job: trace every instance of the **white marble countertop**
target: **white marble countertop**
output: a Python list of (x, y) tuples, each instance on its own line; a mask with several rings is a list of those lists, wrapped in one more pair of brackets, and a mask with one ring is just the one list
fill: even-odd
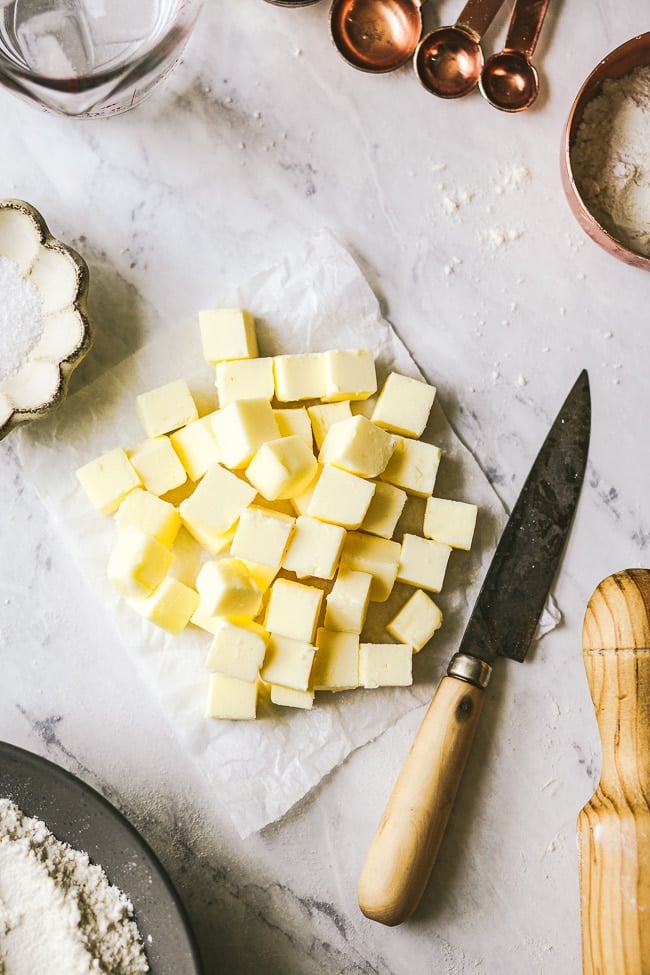
[[(513, 501), (551, 420), (581, 368), (589, 368), (593, 401), (591, 454), (583, 496), (554, 594), (564, 622), (540, 642), (523, 668), (503, 661), (490, 687), (485, 718), (429, 890), (414, 920), (392, 930), (363, 919), (356, 905), (356, 878), (378, 818), (422, 713), (415, 710), (380, 738), (354, 753), (280, 822), (242, 841), (190, 763), (149, 690), (133, 671), (99, 605), (22, 471), (14, 434), (0, 444), (3, 515), (0, 525), (0, 737), (53, 759), (105, 793), (138, 827), (165, 864), (189, 912), (209, 973), (419, 973), (538, 975), (581, 970), (575, 819), (596, 784), (601, 752), (580, 654), (581, 617), (595, 584), (615, 570), (646, 563), (649, 532), (644, 363), (650, 353), (646, 272), (621, 264), (583, 236), (563, 197), (558, 163), (564, 122), (581, 83), (600, 57), (644, 28), (635, 6), (600, 0), (586, 17), (581, 4), (552, 1), (535, 59), (543, 88), (534, 109), (515, 117), (496, 112), (476, 93), (459, 102), (441, 102), (423, 91), (408, 68), (387, 76), (364, 76), (342, 61), (329, 40), (327, 2), (291, 11), (256, 0), (209, 0), (181, 64), (149, 100), (132, 112), (106, 121), (75, 121), (48, 116), (0, 90), (3, 125), (0, 193), (34, 203), (57, 236), (80, 249), (90, 265), (95, 350), (76, 375), (78, 385), (185, 319), (323, 228), (330, 228), (358, 260), (396, 330), (441, 398), (449, 418), (508, 506)], [(425, 8), (426, 25), (453, 22), (460, 6), (445, 1)], [(506, 10), (484, 40), (488, 52), (501, 47), (509, 14)]]

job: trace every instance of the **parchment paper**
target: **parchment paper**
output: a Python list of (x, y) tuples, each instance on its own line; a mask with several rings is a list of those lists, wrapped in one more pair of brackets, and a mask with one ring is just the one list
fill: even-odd
[[(445, 614), (442, 628), (414, 660), (414, 685), (410, 688), (366, 690), (318, 694), (312, 712), (262, 704), (257, 722), (214, 721), (203, 717), (208, 678), (204, 663), (211, 636), (193, 626), (175, 638), (139, 617), (113, 590), (106, 577), (106, 562), (115, 537), (115, 524), (94, 511), (74, 476), (78, 466), (119, 445), (129, 449), (145, 438), (135, 410), (135, 395), (177, 378), (187, 378), (202, 413), (217, 407), (213, 371), (201, 355), (197, 312), (196, 327), (166, 330), (158, 338), (74, 395), (49, 419), (35, 423), (19, 434), (22, 464), (84, 572), (121, 637), (125, 662), (141, 668), (152, 694), (157, 695), (187, 751), (213, 785), (215, 798), (228, 812), (242, 837), (278, 819), (355, 749), (379, 735), (405, 713), (427, 701), (458, 642), (505, 518), (504, 509), (469, 451), (455, 437), (437, 400), (424, 438), (441, 446), (443, 453), (435, 494), (477, 503), (479, 515), (472, 553), (452, 552), (443, 593), (435, 597)], [(351, 255), (326, 231), (281, 262), (241, 285), (234, 294), (219, 296), (217, 306), (236, 304), (249, 308), (256, 318), (261, 354), (367, 347), (375, 351), (380, 381), (391, 368), (417, 378), (421, 373), (381, 312), (377, 300)], [(412, 591), (399, 584), (389, 604), (374, 604), (365, 638), (382, 635), (384, 621)], [(179, 537), (178, 575), (189, 571), (192, 561), (201, 558), (184, 532)], [(403, 525), (420, 531), (423, 505), (414, 501), (405, 513)], [(426, 378), (436, 384), (433, 370)]]

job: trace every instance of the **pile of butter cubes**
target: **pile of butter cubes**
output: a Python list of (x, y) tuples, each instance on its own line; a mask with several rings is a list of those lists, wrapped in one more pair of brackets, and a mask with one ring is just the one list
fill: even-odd
[[(132, 449), (118, 447), (80, 467), (76, 476), (97, 511), (116, 520), (116, 537), (106, 568), (111, 584), (136, 612), (174, 635), (193, 625), (209, 632), (207, 716), (219, 719), (254, 719), (262, 691), (278, 706), (312, 709), (316, 692), (412, 684), (412, 659), (442, 624), (442, 613), (429, 594), (440, 592), (452, 548), (470, 549), (478, 511), (474, 504), (432, 497), (442, 450), (421, 439), (436, 395), (435, 387), (392, 371), (379, 392), (374, 357), (367, 348), (259, 357), (254, 317), (247, 309), (208, 309), (198, 314), (204, 359), (215, 368), (218, 409), (200, 417), (187, 382), (180, 378), (136, 396), (136, 407), (146, 438)], [(414, 589), (385, 627), (393, 642), (360, 642), (371, 604), (386, 602), (397, 580)], [(174, 576), (175, 544), (182, 529), (200, 545), (203, 555), (192, 587)], [(397, 525), (409, 495), (426, 499), (421, 535), (407, 532), (395, 537)]]

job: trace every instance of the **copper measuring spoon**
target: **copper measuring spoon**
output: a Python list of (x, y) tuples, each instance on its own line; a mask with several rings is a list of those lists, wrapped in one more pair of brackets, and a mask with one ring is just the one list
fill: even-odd
[(334, 0), (330, 12), (330, 28), (333, 41), (338, 50), (351, 65), (366, 72), (380, 73), (392, 71), (402, 66), (412, 57), (422, 33), (421, 5), (425, 0)]
[(479, 42), (502, 5), (504, 0), (468, 0), (455, 24), (451, 26), (436, 28), (421, 40), (415, 52), (414, 66), (420, 82), (429, 92), (443, 98), (456, 98), (466, 95), (477, 86), (484, 62), (482, 50)]
[(508, 31), (504, 49), (487, 60), (481, 74), (479, 85), (481, 92), (491, 105), (505, 112), (518, 112), (527, 109), (536, 100), (539, 85), (537, 72), (530, 60), (535, 49), (550, 0), (517, 0)]

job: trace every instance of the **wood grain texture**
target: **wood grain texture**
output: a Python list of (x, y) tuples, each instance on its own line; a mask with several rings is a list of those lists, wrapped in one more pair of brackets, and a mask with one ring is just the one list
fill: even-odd
[(584, 618), (582, 643), (584, 650), (618, 650), (650, 647), (650, 569), (637, 568), (625, 570), (607, 577), (595, 590), (588, 604)]
[(578, 834), (582, 935), (583, 975), (650, 975), (650, 570), (632, 569), (608, 577), (596, 589), (588, 605), (583, 626), (583, 652), (587, 678), (594, 705), (602, 746), (602, 769), (598, 788), (578, 817)]
[(447, 676), (441, 682), (427, 711), (399, 775), (366, 858), (358, 885), (358, 901), (362, 912), (371, 919), (390, 926), (400, 924), (412, 914), (419, 902), (428, 882), (464, 770), (482, 708), (484, 691), (465, 681)]

